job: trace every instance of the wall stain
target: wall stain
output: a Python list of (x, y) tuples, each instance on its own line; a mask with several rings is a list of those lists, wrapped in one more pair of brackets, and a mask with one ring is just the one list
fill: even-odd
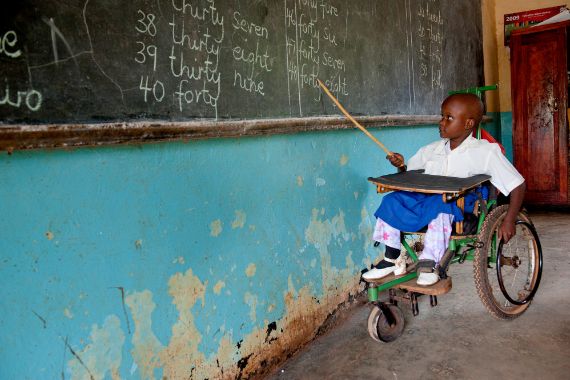
[(296, 180), (297, 186), (302, 187), (304, 185), (304, 181), (303, 177), (299, 175), (300, 176), (297, 176)]
[(225, 287), (225, 282), (224, 282), (220, 280), (216, 284), (213, 288), (214, 293), (218, 295), (221, 294), (221, 290)]
[(243, 228), (245, 224), (247, 216), (245, 212), (242, 210), (235, 210), (235, 218), (233, 222), (232, 223), (232, 229)]
[(134, 333), (132, 337), (132, 342), (133, 348), (131, 352), (133, 359), (141, 371), (140, 378), (144, 380), (149, 379), (155, 379), (154, 374), (154, 369), (160, 366), (160, 359), (159, 354), (164, 348), (152, 331), (152, 314), (156, 306), (154, 302), (152, 293), (148, 290), (140, 292), (136, 292), (127, 296), (125, 301), (129, 308), (134, 322)]
[[(120, 378), (119, 373), (119, 369), (122, 359), (122, 350), (125, 339), (125, 336), (120, 326), (120, 319), (115, 315), (110, 315), (105, 320), (102, 327), (95, 325), (92, 326), (90, 337), (90, 342), (80, 352), (72, 351), (75, 357), (68, 361), (68, 366), (71, 372), (72, 379), (104, 379), (109, 374), (111, 379), (116, 380)], [(68, 346), (71, 352), (71, 346)]]
[(214, 237), (215, 237), (219, 236), (222, 231), (222, 223), (220, 219), (217, 219), (210, 224), (210, 235)]
[(257, 296), (250, 293), (251, 292), (246, 292), (244, 296), (244, 301), (250, 308), (250, 312), (249, 314), (251, 322), (256, 322), (256, 312), (258, 300)]
[(63, 312), (64, 316), (68, 318), (69, 319), (73, 319), (74, 316), (73, 313), (69, 307), (65, 307)]
[(348, 162), (349, 161), (349, 157), (345, 154), (341, 154), (343, 155), (341, 156), (339, 162), (341, 166), (345, 166)]
[[(283, 293), (285, 311), (281, 318), (253, 329), (246, 334), (237, 335), (240, 339), (236, 344), (232, 338), (233, 331), (224, 331), (216, 351), (207, 356), (198, 349), (203, 337), (195, 323), (192, 309), (199, 301), (204, 308), (208, 281), (202, 281), (193, 273), (192, 269), (172, 275), (168, 282), (168, 291), (178, 312), (178, 321), (172, 326), (170, 341), (166, 345), (161, 343), (152, 331), (152, 314), (156, 306), (149, 290), (132, 293), (125, 297), (125, 302), (130, 310), (134, 324), (131, 355), (140, 370), (140, 379), (154, 379), (155, 370), (162, 369), (163, 378), (227, 379), (248, 378), (259, 376), (279, 364), (315, 337), (337, 307), (345, 303), (360, 292), (356, 267), (352, 259), (352, 252), (346, 249), (345, 268), (336, 268), (331, 265), (329, 245), (341, 246), (350, 240), (351, 235), (346, 229), (343, 211), (326, 220), (324, 209), (313, 209), (311, 218), (305, 231), (305, 241), (319, 252), (322, 274), (322, 297), (315, 294), (315, 287), (311, 282), (296, 290), (292, 273), (288, 277), (288, 284)], [(85, 362), (97, 379), (104, 367), (112, 375), (120, 363), (120, 351), (113, 362), (101, 359), (101, 353), (93, 347), (101, 346), (103, 331), (119, 330), (108, 337), (111, 348), (123, 345), (124, 335), (119, 327), (119, 319), (113, 315), (108, 317), (103, 328), (94, 330), (91, 339), (93, 343), (88, 344), (80, 354), (88, 358)], [(244, 302), (250, 306), (250, 319), (255, 322), (258, 296), (248, 292), (244, 296)], [(88, 374), (75, 358), (69, 365), (77, 375)], [(214, 293), (219, 294), (225, 284), (219, 281), (213, 288)], [(245, 274), (255, 275), (255, 264), (251, 262)]]
[(254, 276), (256, 272), (256, 266), (254, 263), (250, 263), (246, 269), (245, 272), (246, 276), (250, 278)]
[(265, 342), (268, 342), (268, 340), (270, 336), (272, 331), (276, 331), (277, 329), (277, 324), (274, 320), (274, 322), (269, 323), (267, 328)]
[(308, 243), (313, 245), (319, 252), (321, 261), (322, 281), (323, 292), (326, 294), (330, 292), (336, 293), (336, 288), (339, 282), (348, 282), (353, 278), (356, 268), (350, 257), (350, 252), (347, 256), (347, 266), (344, 270), (339, 270), (331, 265), (331, 258), (328, 247), (333, 242), (340, 246), (345, 242), (349, 241), (350, 237), (345, 225), (344, 218), (344, 213), (341, 211), (331, 219), (322, 219), (319, 217), (324, 215), (324, 210), (313, 209), (311, 219), (309, 225), (305, 231), (305, 237)]
[[(366, 252), (373, 250), (373, 241), (372, 236), (374, 227), (370, 219), (367, 209), (363, 207), (361, 210), (361, 221), (358, 227), (358, 235), (363, 242), (363, 251)], [(373, 258), (371, 259), (369, 255), (365, 255), (363, 264), (366, 268), (370, 268)]]

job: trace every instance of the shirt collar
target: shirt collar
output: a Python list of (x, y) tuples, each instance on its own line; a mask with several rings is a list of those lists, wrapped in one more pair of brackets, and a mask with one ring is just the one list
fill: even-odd
[[(479, 140), (471, 135), (469, 135), (458, 147), (453, 150), (451, 150), (451, 152), (464, 150), (472, 146), (477, 144)], [(437, 152), (441, 153), (445, 153), (445, 148), (446, 144), (449, 144), (449, 139), (445, 138), (447, 139), (442, 139), (439, 145), (437, 146), (436, 151)]]

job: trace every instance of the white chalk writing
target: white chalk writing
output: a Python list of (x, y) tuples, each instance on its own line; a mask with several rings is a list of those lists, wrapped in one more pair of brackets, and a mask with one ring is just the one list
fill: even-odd
[(290, 105), (292, 100), (291, 89), (296, 89), (299, 114), (303, 116), (302, 103), (302, 94), (308, 89), (312, 91), (314, 101), (320, 101), (322, 95), (316, 79), (322, 76), (322, 80), (336, 97), (349, 95), (346, 73), (346, 60), (339, 54), (337, 32), (332, 26), (339, 24), (338, 19), (342, 11), (327, 0), (285, 0), (285, 40), (286, 64)]
[[(43, 99), (42, 94), (38, 91), (32, 88), (29, 88), (25, 90), (15, 90), (11, 89), (8, 78), (4, 78), (5, 83), (3, 96), (1, 93), (0, 96), (0, 106), (5, 105), (16, 108), (26, 108), (33, 112), (38, 111), (41, 107)], [(10, 58), (17, 58), (22, 56), (22, 50), (17, 47), (18, 39), (17, 32), (10, 30), (0, 35), (0, 55), (4, 55)]]
[(7, 105), (11, 106), (15, 108), (19, 108), (23, 106), (27, 107), (31, 111), (37, 111), (41, 108), (42, 102), (42, 97), (41, 93), (36, 90), (31, 89), (24, 91), (14, 91), (12, 95), (10, 92), (10, 87), (6, 78), (5, 80), (6, 84), (3, 99), (0, 95), (0, 105)]
[(135, 26), (135, 30), (140, 33), (144, 34), (148, 34), (153, 37), (157, 34), (157, 29), (155, 23), (156, 16), (151, 13), (146, 14), (146, 13), (139, 9), (137, 12), (140, 17), (137, 21), (137, 25)]
[(10, 30), (4, 33), (0, 38), (0, 54), (3, 54), (11, 58), (18, 58), (21, 54), (21, 50), (15, 48), (17, 41), (17, 35), (15, 31)]
[[(139, 35), (140, 40), (135, 41), (138, 49), (135, 54), (134, 61), (142, 65), (150, 64), (154, 74), (157, 68), (158, 52), (158, 48), (154, 43), (154, 38), (157, 34), (156, 15), (151, 12), (145, 12), (140, 9), (137, 12), (137, 19), (134, 28)], [(164, 99), (166, 92), (165, 86), (163, 82), (153, 76), (149, 77), (149, 75), (141, 74), (140, 76), (139, 89), (142, 93), (145, 104), (151, 100), (160, 103)]]
[(418, 19), (416, 32), (417, 40), (417, 47), (419, 54), (420, 79), (428, 84), (433, 89), (439, 90), (443, 89), (442, 78), (442, 67), (441, 57), (443, 46), (443, 42), (442, 31), (444, 22), (442, 18), (439, 1), (427, 0), (420, 1), (416, 15)]
[[(172, 44), (168, 58), (170, 63), (170, 75), (178, 80), (176, 91), (173, 93), (179, 111), (182, 112), (193, 105), (198, 107), (207, 106), (213, 109), (216, 119), (218, 115), (218, 103), (221, 93), (221, 73), (219, 69), (219, 62), (221, 47), (225, 35), (224, 22), (224, 17), (217, 8), (215, 0), (206, 0), (205, 6), (191, 4), (184, 0), (172, 0), (174, 14), (172, 20), (169, 24), (171, 28)], [(192, 25), (192, 30), (187, 30), (188, 25)]]
[(232, 26), (234, 30), (232, 53), (234, 64), (233, 86), (249, 93), (261, 96), (265, 96), (265, 80), (272, 70), (273, 63), (274, 59), (269, 52), (269, 44), (268, 40), (270, 36), (269, 30), (265, 27), (247, 18), (238, 11), (233, 12)]

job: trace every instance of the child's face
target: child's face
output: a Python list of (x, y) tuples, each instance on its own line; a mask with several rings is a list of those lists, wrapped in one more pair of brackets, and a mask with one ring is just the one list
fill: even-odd
[(467, 111), (465, 104), (457, 99), (451, 98), (442, 103), (442, 117), (439, 123), (440, 138), (447, 138), (451, 140), (458, 140), (463, 141), (471, 132), (471, 127), (468, 122)]

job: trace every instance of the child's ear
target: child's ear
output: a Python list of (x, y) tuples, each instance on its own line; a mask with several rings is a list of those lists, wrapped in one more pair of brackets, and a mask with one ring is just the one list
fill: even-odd
[(466, 120), (465, 128), (466, 130), (473, 129), (475, 126), (475, 120), (471, 118), (470, 118)]

